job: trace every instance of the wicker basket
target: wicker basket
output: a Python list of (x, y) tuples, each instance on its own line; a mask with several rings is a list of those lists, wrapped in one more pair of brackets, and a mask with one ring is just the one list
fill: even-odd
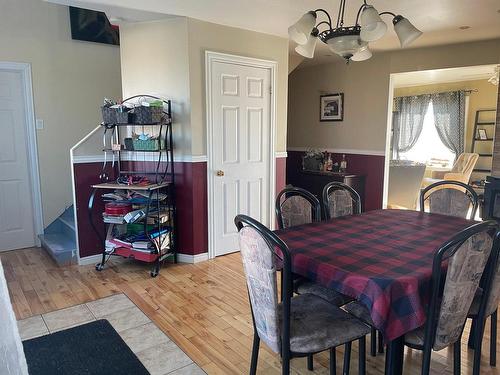
[(117, 113), (116, 109), (108, 107), (101, 107), (102, 111), (102, 118), (104, 123), (107, 124), (115, 124), (117, 120), (117, 116), (116, 118)]
[(153, 107), (139, 106), (134, 108), (134, 123), (139, 124), (156, 124), (161, 122), (163, 111), (163, 107)]
[(142, 140), (138, 139), (134, 139), (133, 142), (133, 150), (138, 151), (155, 151), (159, 150), (159, 143), (158, 139)]

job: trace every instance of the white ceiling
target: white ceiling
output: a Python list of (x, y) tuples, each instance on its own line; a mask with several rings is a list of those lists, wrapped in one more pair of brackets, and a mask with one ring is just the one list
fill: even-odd
[[(99, 9), (103, 7), (128, 8), (127, 12), (130, 21), (134, 21), (132, 10), (151, 12), (159, 19), (163, 15), (171, 15), (186, 16), (202, 20), (235, 27), (286, 37), (288, 26), (296, 21), (303, 13), (316, 8), (325, 8), (333, 17), (337, 15), (339, 0), (140, 0), (48, 0), (56, 3)], [(380, 12), (387, 10), (405, 16), (424, 33), (411, 47), (418, 47), (447, 44), (496, 38), (500, 38), (500, 0), (369, 0)], [(399, 48), (398, 39), (390, 26), (389, 30), (384, 38), (372, 44), (372, 51), (390, 50)], [(346, 24), (353, 24), (358, 9), (363, 0), (348, 0), (345, 17)], [(324, 54), (329, 54), (328, 48), (319, 48), (314, 61), (319, 62), (333, 58)], [(459, 30), (460, 26), (471, 26), (466, 30)], [(386, 21), (390, 24), (392, 20), (388, 16)], [(144, 20), (137, 16), (136, 21)]]
[(497, 73), (495, 72), (496, 65), (485, 65), (481, 66), (477, 66), (456, 68), (411, 72), (392, 74), (394, 88), (402, 87), (419, 86), (430, 84), (434, 84), (477, 80), (484, 79), (488, 79)]

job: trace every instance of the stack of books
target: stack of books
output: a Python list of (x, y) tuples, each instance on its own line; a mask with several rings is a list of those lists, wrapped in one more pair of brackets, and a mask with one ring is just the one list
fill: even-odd
[(148, 234), (149, 239), (143, 234), (145, 233), (134, 235), (125, 235), (108, 239), (107, 239), (105, 244), (107, 253), (112, 253), (115, 248), (124, 247), (136, 251), (147, 253), (154, 253), (157, 248), (164, 251), (169, 245), (169, 235), (170, 229), (167, 228), (160, 231), (154, 231)]

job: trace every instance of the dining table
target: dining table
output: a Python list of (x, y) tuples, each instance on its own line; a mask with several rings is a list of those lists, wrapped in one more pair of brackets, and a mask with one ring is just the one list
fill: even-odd
[(476, 222), (458, 217), (407, 210), (384, 209), (369, 211), (356, 215), (344, 216), (330, 220), (301, 225), (274, 231), (289, 247), (292, 260), (292, 272), (357, 300), (368, 309), (375, 328), (381, 332), (387, 345), (385, 368), (385, 374), (403, 374), (404, 335), (425, 324), (430, 292), (433, 256), (441, 245), (460, 231)]

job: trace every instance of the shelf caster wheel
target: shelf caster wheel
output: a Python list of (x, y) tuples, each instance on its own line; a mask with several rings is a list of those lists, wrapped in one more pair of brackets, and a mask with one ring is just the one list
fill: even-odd
[(97, 265), (96, 263), (95, 269), (98, 271), (102, 271), (104, 269), (104, 265), (102, 263), (98, 263)]
[(153, 276), (153, 278), (158, 276), (158, 271), (154, 270), (156, 271), (151, 271), (150, 274), (152, 278)]

